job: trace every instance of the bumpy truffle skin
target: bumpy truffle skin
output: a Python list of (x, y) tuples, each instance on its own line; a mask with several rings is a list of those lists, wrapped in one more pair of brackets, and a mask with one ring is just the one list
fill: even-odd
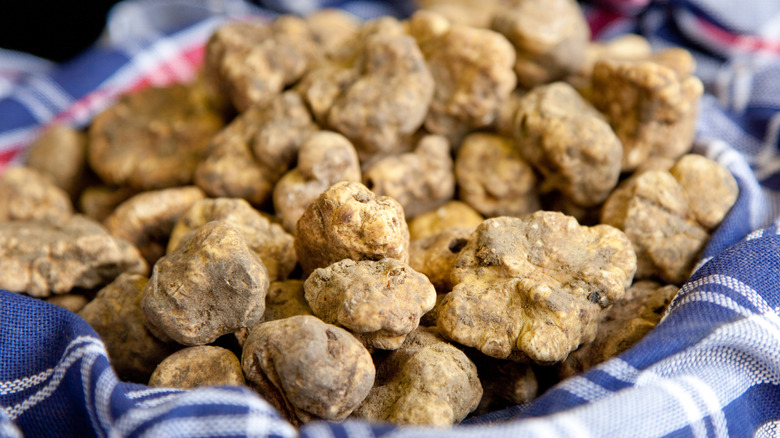
[(700, 98), (703, 92), (703, 85), (699, 79), (691, 75), (694, 62), (690, 54), (679, 49), (670, 53), (662, 52), (649, 58), (634, 60), (603, 59), (596, 62), (593, 72), (593, 104), (606, 114), (610, 123), (624, 147), (622, 170), (632, 170), (651, 156), (658, 155), (676, 159), (690, 150), (694, 134)]
[(16, 292), (24, 292), (37, 297), (66, 293), (75, 288), (93, 288), (107, 284), (123, 272), (148, 274), (148, 266), (137, 249), (125, 241), (109, 235), (101, 225), (81, 215), (75, 215), (56, 225), (37, 221), (0, 223), (0, 288)]
[(301, 82), (298, 87), (315, 117), (323, 126), (341, 133), (353, 142), (361, 159), (365, 160), (378, 153), (396, 153), (403, 145), (403, 140), (417, 131), (424, 121), (433, 94), (434, 82), (423, 57), (414, 39), (404, 34), (403, 25), (388, 16), (364, 23), (353, 38), (345, 42), (341, 49), (331, 57), (332, 61), (312, 70)]
[(211, 221), (219, 221), (227, 223), (235, 227), (241, 234), (246, 241), (250, 249), (259, 256), (267, 270), (270, 280), (286, 278), (293, 270), (297, 262), (293, 246), (294, 238), (283, 230), (281, 226), (273, 223), (263, 216), (246, 201), (242, 199), (232, 198), (219, 198), (215, 199), (203, 199), (193, 203), (189, 209), (180, 216), (172, 231), (168, 242), (167, 253), (175, 251), (187, 234)]
[(316, 50), (317, 46), (306, 22), (300, 18), (285, 14), (270, 24), (259, 21), (234, 22), (224, 25), (214, 33), (207, 44), (205, 64), (206, 77), (213, 89), (228, 94), (234, 106), (239, 112), (243, 112), (253, 105), (267, 102), (289, 85), (295, 82), (305, 73), (317, 56)]
[(344, 329), (325, 323), (313, 316), (295, 316), (258, 325), (251, 330), (243, 349), (242, 364), (247, 381), (295, 425), (318, 418), (334, 421), (340, 421), (347, 417), (367, 395), (373, 384), (375, 376), (375, 368), (370, 355), (363, 345)]
[(429, 107), (434, 87), (434, 80), (414, 39), (408, 36), (373, 35), (367, 42), (364, 53), (365, 57), (360, 66), (361, 75), (335, 102), (328, 115), (328, 124), (354, 142), (361, 158), (365, 159), (378, 152), (393, 152), (402, 138), (413, 133), (421, 126)]
[(477, 369), (465, 354), (441, 338), (435, 329), (419, 328), (409, 335), (401, 348), (393, 352), (377, 366), (377, 381), (367, 398), (352, 416), (374, 422), (380, 421), (404, 425), (421, 425), (447, 427), (459, 422), (477, 407), (483, 392), (477, 374)]
[(412, 241), (410, 249), (410, 260), (409, 265), (416, 271), (426, 275), (439, 293), (445, 293), (452, 290), (451, 273), (458, 255), (466, 244), (475, 227), (467, 228), (448, 228), (436, 235), (430, 236), (420, 240)]
[(255, 205), (260, 205), (270, 197), (274, 185), (289, 168), (294, 161), (301, 143), (316, 129), (309, 112), (299, 94), (291, 91), (280, 94), (262, 105), (254, 106), (241, 114), (213, 138), (208, 148), (204, 161), (198, 165), (195, 174), (195, 183), (212, 197), (224, 197), (243, 198)]
[(417, 327), (421, 316), (433, 308), (436, 297), (435, 289), (426, 276), (417, 272), (398, 260), (386, 258), (379, 261), (355, 261), (347, 259), (314, 271), (304, 283), (305, 297), (314, 314), (326, 322), (342, 326), (349, 330), (370, 349), (397, 349), (403, 342), (406, 335)]
[(273, 200), (276, 213), (281, 217), (284, 228), (292, 233), (296, 232), (296, 223), (305, 210), (318, 196), (332, 185), (341, 181), (360, 182), (361, 178), (360, 163), (355, 148), (343, 135), (329, 131), (320, 131), (313, 134), (302, 144), (298, 153), (298, 166), (283, 176), (275, 186), (273, 192)]
[(109, 233), (116, 237), (129, 241), (139, 249), (151, 267), (165, 253), (169, 236), (180, 217), (195, 203), (203, 199), (205, 195), (201, 189), (193, 186), (188, 186), (144, 192), (134, 196), (118, 206), (114, 211), (104, 222)]
[(600, 225), (589, 227), (579, 225), (575, 219), (556, 212), (541, 211), (519, 218), (502, 217), (485, 220), (473, 234), (457, 259), (452, 276), (455, 287), (444, 299), (437, 315), (437, 325), (445, 336), (465, 345), (475, 347), (491, 357), (508, 358), (514, 352), (525, 354), (535, 362), (545, 364), (559, 362), (582, 343), (591, 341), (595, 335), (599, 311), (622, 297), (626, 288), (631, 284), (636, 268), (636, 256), (626, 235), (612, 226)]
[(444, 137), (431, 135), (421, 138), (414, 152), (384, 157), (371, 164), (364, 174), (364, 181), (367, 187), (379, 196), (388, 196), (398, 201), (402, 206), (407, 219), (432, 210), (452, 199), (455, 189), (455, 180), (449, 143)]
[(135, 274), (122, 274), (114, 281), (99, 291), (96, 297), (78, 313), (100, 336), (106, 346), (111, 363), (120, 378), (139, 383), (146, 383), (158, 364), (177, 349), (174, 345), (160, 341), (149, 332), (145, 326), (145, 318), (141, 306), (141, 300), (148, 277)]
[(454, 25), (445, 34), (420, 44), (436, 85), (431, 107), (425, 121), (425, 128), (433, 133), (447, 136), (451, 141), (456, 142), (468, 131), (490, 125), (494, 122), (502, 102), (508, 98), (516, 84), (516, 77), (511, 68), (515, 60), (514, 50), (511, 45), (502, 35), (487, 29), (480, 29)]
[(408, 222), (411, 241), (420, 240), (427, 237), (436, 235), (449, 228), (476, 228), (484, 219), (477, 211), (467, 204), (461, 201), (453, 200), (434, 210), (418, 216)]
[(688, 206), (688, 202), (683, 188), (668, 171), (648, 170), (621, 183), (608, 198), (602, 209), (602, 222), (623, 230), (633, 243), (638, 259), (637, 279), (648, 279), (656, 276), (668, 283), (681, 284), (689, 277), (695, 262), (709, 238), (707, 231), (696, 222)]
[(461, 145), (455, 160), (455, 174), (458, 186), (460, 199), (468, 204), (483, 215), (488, 217), (501, 216), (517, 216), (538, 210), (540, 203), (536, 190), (537, 180), (533, 168), (521, 155), (513, 143), (507, 138), (488, 133), (475, 133), (466, 137)]
[(361, 183), (340, 182), (334, 185), (320, 195), (306, 210), (298, 222), (295, 244), (296, 253), (305, 279), (314, 269), (324, 267), (344, 259), (361, 260), (378, 260), (384, 258), (394, 258), (406, 264), (409, 260), (409, 232), (401, 205), (390, 197), (377, 197)]
[(515, 117), (514, 138), (523, 157), (531, 163), (544, 175), (546, 183), (558, 190), (574, 203), (586, 207), (602, 203), (617, 184), (620, 173), (623, 148), (616, 135), (598, 112), (569, 85), (563, 82), (557, 82), (552, 84), (536, 87), (520, 99)]
[(0, 217), (0, 221), (25, 220), (40, 220), (54, 222), (69, 218), (73, 213), (73, 207), (69, 195), (62, 189), (57, 186), (48, 175), (32, 168), (21, 166), (10, 166), (0, 176)]
[(680, 158), (671, 169), (670, 172), (680, 184), (687, 197), (689, 209), (698, 222), (706, 228), (711, 230), (718, 226), (736, 201), (739, 190), (735, 179), (728, 170), (717, 163), (701, 155), (687, 154)]
[(628, 60), (646, 58), (652, 54), (652, 48), (646, 38), (635, 34), (626, 34), (611, 39), (607, 41), (591, 41), (586, 49), (585, 60), (578, 70), (564, 79), (569, 83), (589, 101), (592, 96), (592, 75), (594, 66), (597, 61), (601, 59), (611, 59)]
[(242, 327), (250, 327), (260, 322), (265, 306), (265, 298), (269, 284), (267, 271), (257, 255), (250, 249), (238, 230), (228, 224), (215, 221), (201, 227), (175, 251), (161, 258), (155, 265), (150, 279), (145, 289), (142, 303), (144, 312), (147, 317), (147, 326), (160, 340), (172, 339), (184, 345), (203, 345), (214, 341), (220, 336), (233, 332)]
[(148, 384), (153, 387), (170, 387), (184, 389), (189, 389), (207, 386), (244, 385), (245, 381), (240, 361), (232, 352), (224, 348), (216, 346), (193, 346), (178, 351), (162, 360), (151, 375)]
[(575, 0), (525, 0), (513, 3), (512, 7), (500, 10), (494, 15), (491, 28), (506, 36), (515, 48), (517, 56), (515, 67), (519, 84), (529, 88), (545, 83), (554, 81), (578, 70), (585, 60), (585, 53), (590, 37), (589, 25)]
[(30, 145), (26, 161), (28, 166), (51, 176), (55, 184), (67, 192), (73, 198), (77, 195), (83, 184), (83, 180), (86, 164), (87, 142), (86, 134), (61, 123), (55, 123), (47, 127), (34, 143)]
[(127, 185), (143, 190), (167, 188), (191, 183), (196, 166), (202, 160), (209, 141), (223, 126), (222, 119), (210, 106), (203, 96), (190, 87), (181, 84), (165, 88), (150, 88), (122, 96), (118, 102), (94, 118), (89, 130), (90, 142), (88, 154), (89, 164), (105, 183), (116, 185)]
[(557, 366), (558, 375), (563, 379), (585, 371), (627, 350), (637, 343), (659, 323), (666, 309), (678, 291), (677, 287), (673, 285), (663, 285), (650, 281), (640, 281), (635, 283), (627, 290), (624, 299), (616, 303), (607, 311), (603, 313), (595, 340), (591, 343), (584, 345), (574, 352), (563, 362)]

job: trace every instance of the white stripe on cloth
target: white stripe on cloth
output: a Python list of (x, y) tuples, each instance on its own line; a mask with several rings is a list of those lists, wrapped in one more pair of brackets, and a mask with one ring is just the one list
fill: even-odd
[[(771, 314), (766, 316), (780, 326), (780, 319), (774, 314), (774, 310), (764, 298), (755, 290), (738, 279), (730, 276), (718, 274), (714, 274), (686, 283), (680, 290), (668, 308), (667, 313), (682, 304), (682, 299), (686, 299), (685, 303), (694, 302), (687, 299), (686, 295), (695, 289), (710, 285), (723, 286), (746, 298), (760, 313)], [(724, 301), (730, 310), (736, 311), (746, 316), (752, 315), (756, 312), (745, 309), (741, 306), (735, 304), (731, 307), (733, 300), (719, 293), (716, 293), (729, 301)]]
[(119, 382), (113, 370), (109, 367), (103, 371), (96, 384), (95, 398), (95, 402), (98, 420), (102, 431), (110, 430), (113, 419), (110, 414), (111, 410), (111, 396)]
[(631, 383), (635, 382), (640, 371), (619, 357), (615, 357), (601, 364), (600, 369), (605, 372), (613, 378), (626, 382)]
[(559, 387), (560, 389), (564, 390), (577, 397), (590, 402), (598, 400), (611, 394), (611, 392), (590, 380), (580, 376), (574, 376), (564, 381)]
[(0, 409), (0, 437), (7, 438), (23, 438), (23, 436), (17, 427), (7, 419), (7, 417), (2, 416), (2, 409)]
[[(45, 387), (23, 401), (14, 405), (5, 408), (6, 412), (11, 419), (17, 418), (26, 411), (52, 395), (57, 389), (68, 369), (76, 362), (81, 359), (94, 355), (107, 355), (104, 345), (99, 339), (87, 336), (79, 336), (69, 344), (60, 360), (54, 370), (51, 377)], [(87, 345), (75, 348), (75, 346), (86, 342)]]
[(284, 437), (297, 437), (297, 431), (290, 425), (261, 413), (250, 413), (241, 415), (216, 415), (168, 419), (160, 422), (147, 429), (139, 438), (156, 438), (175, 437), (179, 438), (192, 437), (219, 437), (239, 435), (249, 437), (266, 437), (273, 434)]
[(780, 434), (780, 421), (770, 421), (759, 426), (754, 435), (754, 438), (777, 438)]
[(156, 418), (163, 416), (175, 409), (185, 406), (228, 406), (245, 407), (254, 412), (262, 412), (268, 415), (276, 415), (276, 411), (266, 402), (259, 397), (251, 397), (244, 393), (239, 393), (222, 389), (212, 388), (204, 388), (182, 393), (166, 404), (150, 408), (139, 407), (126, 411), (111, 427), (121, 436), (127, 436), (140, 427)]
[(0, 395), (8, 395), (25, 390), (34, 386), (38, 385), (50, 377), (54, 371), (54, 368), (50, 368), (35, 375), (31, 376), (4, 382), (0, 382)]
[(136, 403), (136, 406), (144, 408), (149, 408), (157, 406), (168, 402), (174, 399), (180, 395), (178, 394), (169, 394), (167, 395), (152, 399), (150, 399), (139, 402)]
[(92, 368), (98, 355), (92, 354), (88, 354), (82, 361), (80, 373), (81, 373), (82, 385), (84, 396), (84, 400), (90, 421), (93, 429), (98, 436), (105, 436), (99, 426), (96, 416), (94, 399), (92, 399)]
[(125, 395), (128, 399), (137, 399), (146, 397), (152, 395), (168, 394), (175, 393), (180, 393), (184, 391), (176, 388), (149, 388), (147, 389), (127, 392)]
[(48, 76), (37, 74), (32, 74), (27, 77), (27, 85), (34, 89), (36, 94), (42, 102), (46, 102), (50, 107), (60, 111), (72, 104), (74, 100), (72, 96)]
[(10, 97), (16, 100), (24, 106), (32, 117), (41, 125), (46, 123), (54, 117), (58, 110), (49, 106), (40, 100), (37, 94), (33, 92), (30, 88), (24, 87), (17, 87), (12, 93)]

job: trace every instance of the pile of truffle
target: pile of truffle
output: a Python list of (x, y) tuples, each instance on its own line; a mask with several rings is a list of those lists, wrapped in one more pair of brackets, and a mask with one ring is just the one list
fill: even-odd
[(574, 0), (514, 0), (469, 26), (425, 9), (403, 22), (388, 17), (362, 23), (338, 11), (323, 11), (309, 17), (282, 16), (273, 21), (226, 23), (208, 41), (203, 72), (197, 83), (145, 89), (125, 96), (95, 119), (86, 133), (55, 124), (31, 147), (26, 166), (7, 168), (0, 178), (0, 288), (39, 297), (77, 312), (100, 334), (120, 378), (160, 386), (249, 385), (295, 425), (317, 419), (340, 421), (349, 417), (378, 422), (446, 426), (476, 414), (530, 401), (553, 382), (587, 369), (632, 346), (657, 324), (680, 284), (688, 278), (711, 234), (737, 199), (737, 182), (724, 168), (703, 156), (690, 154), (702, 86), (689, 53), (675, 48), (653, 53), (646, 41), (633, 35), (608, 43), (591, 43), (585, 19)]

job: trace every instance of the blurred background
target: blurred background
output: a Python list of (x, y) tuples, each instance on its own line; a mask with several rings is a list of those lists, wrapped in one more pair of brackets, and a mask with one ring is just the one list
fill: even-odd
[(76, 2), (57, 0), (35, 1), (3, 1), (3, 10), (0, 14), (0, 48), (25, 52), (57, 62), (72, 58), (95, 42), (102, 33), (108, 11), (118, 0), (80, 0)]

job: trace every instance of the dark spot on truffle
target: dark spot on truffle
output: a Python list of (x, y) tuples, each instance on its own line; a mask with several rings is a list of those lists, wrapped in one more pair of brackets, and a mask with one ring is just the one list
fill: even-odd
[(461, 251), (466, 245), (468, 242), (468, 240), (463, 238), (457, 238), (450, 242), (448, 249), (453, 253), (457, 253)]

